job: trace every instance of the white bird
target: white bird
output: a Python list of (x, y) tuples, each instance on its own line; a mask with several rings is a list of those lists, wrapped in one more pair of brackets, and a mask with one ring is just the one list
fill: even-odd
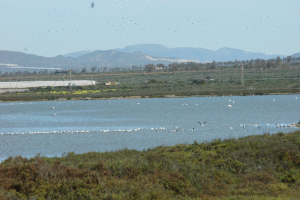
[(56, 116), (55, 112), (53, 116)]
[(50, 108), (53, 109), (55, 109), (55, 107)]
[(232, 108), (232, 106), (230, 105), (226, 106), (229, 108)]
[(207, 121), (203, 122), (203, 124), (200, 123), (202, 122), (197, 122), (203, 127), (206, 122)]

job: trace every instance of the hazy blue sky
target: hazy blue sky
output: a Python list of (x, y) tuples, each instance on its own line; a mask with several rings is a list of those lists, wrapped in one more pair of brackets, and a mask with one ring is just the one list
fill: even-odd
[[(54, 56), (84, 50), (106, 50), (116, 48), (122, 48), (128, 45), (139, 44), (160, 44), (170, 47), (199, 47), (213, 50), (217, 50), (223, 47), (236, 48), (248, 51), (270, 54), (280, 54), (289, 55), (300, 51), (300, 0), (142, 0), (16, 0), (0, 0), (0, 50), (18, 51), (45, 56)], [(91, 2), (94, 2), (94, 8), (91, 8)]]

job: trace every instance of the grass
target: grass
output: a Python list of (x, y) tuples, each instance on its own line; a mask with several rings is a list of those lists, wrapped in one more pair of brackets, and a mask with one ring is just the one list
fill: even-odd
[[(89, 80), (93, 79), (102, 84), (93, 86), (73, 87), (71, 91), (69, 87), (59, 87), (31, 88), (29, 92), (15, 93), (0, 93), (0, 101), (30, 101), (63, 99), (93, 99), (117, 97), (128, 97), (132, 96), (151, 97), (182, 96), (212, 96), (235, 95), (254, 95), (277, 94), (283, 94), (300, 93), (300, 88), (299, 65), (290, 65), (287, 67), (283, 67), (261, 70), (263, 69), (245, 69), (243, 75), (244, 75), (243, 84), (241, 78), (241, 69), (236, 69), (228, 66), (217, 70), (204, 69), (200, 71), (182, 71), (170, 72), (159, 71), (152, 73), (146, 73), (143, 71), (133, 71), (115, 72), (82, 74), (74, 74), (72, 79)], [(19, 77), (18, 76), (10, 77), (0, 77), (0, 81), (43, 80), (62, 80), (64, 76), (58, 75), (39, 75), (38, 74)], [(120, 82), (120, 85), (107, 86), (103, 84), (108, 81)], [(214, 81), (204, 80), (205, 77), (213, 77)]]
[[(172, 95), (179, 96), (193, 96), (244, 95), (282, 94), (291, 93), (300, 93), (300, 88), (299, 65), (293, 65), (284, 68), (260, 69), (245, 69), (243, 84), (241, 78), (241, 70), (230, 67), (224, 67), (218, 70), (186, 71), (167, 72), (159, 71), (152, 73), (146, 73), (142, 71), (109, 72), (105, 73), (77, 74), (72, 75), (72, 79), (88, 80), (92, 79), (102, 84), (93, 86), (77, 87), (72, 87), (71, 91), (69, 87), (41, 88), (31, 88), (29, 92), (15, 93), (5, 93), (0, 94), (0, 101), (23, 101), (46, 100), (53, 100), (61, 98), (72, 99), (85, 99), (88, 97), (93, 99), (115, 97), (127, 97), (131, 96), (154, 97), (163, 97)], [(30, 75), (21, 77), (1, 77), (0, 81), (43, 80), (62, 80), (64, 76), (58, 75)], [(120, 85), (107, 86), (103, 84), (108, 81), (120, 82)], [(208, 80), (204, 81), (207, 76), (214, 77), (213, 81)]]
[(125, 149), (120, 151), (99, 153), (93, 152), (82, 154), (75, 154), (71, 152), (61, 157), (50, 158), (37, 156), (33, 158), (11, 157), (0, 164), (0, 199), (285, 199), (289, 198), (300, 199), (300, 130), (289, 134), (280, 133), (272, 135), (267, 134), (236, 139), (217, 140), (207, 143), (184, 144), (166, 147), (161, 147), (140, 151)]

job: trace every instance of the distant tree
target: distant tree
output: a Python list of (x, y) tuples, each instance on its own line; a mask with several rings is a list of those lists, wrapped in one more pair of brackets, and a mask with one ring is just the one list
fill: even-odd
[(281, 59), (279, 56), (277, 58), (276, 56), (275, 62), (278, 67), (280, 65), (282, 60)]
[(177, 71), (178, 69), (178, 63), (170, 63), (168, 66), (168, 70), (171, 71)]
[(83, 67), (81, 71), (81, 73), (86, 73), (87, 71), (85, 67)]
[(93, 66), (91, 69), (92, 72), (95, 72), (97, 68), (96, 66)]
[(132, 68), (132, 70), (138, 70), (140, 68), (137, 66), (133, 65)]
[(253, 69), (253, 64), (254, 60), (252, 59), (250, 60), (249, 60), (245, 66), (246, 69)]
[(260, 62), (260, 68), (266, 69), (264, 68), (266, 68), (266, 64), (267, 64), (265, 60), (262, 59)]
[(216, 69), (216, 63), (214, 59), (213, 62), (211, 64), (211, 69), (214, 70)]
[(238, 68), (239, 67), (238, 62), (235, 62), (234, 64), (234, 68)]
[(148, 64), (146, 65), (145, 65), (144, 69), (146, 69), (144, 70), (148, 72), (152, 72), (156, 69), (155, 68), (154, 64)]
[(165, 65), (161, 63), (159, 64), (158, 64), (155, 66), (163, 69), (165, 68)]
[(292, 56), (287, 56), (286, 61), (287, 59), (287, 61), (289, 64), (292, 60)]
[(269, 69), (274, 67), (274, 63), (272, 59), (268, 60), (267, 65), (268, 70)]

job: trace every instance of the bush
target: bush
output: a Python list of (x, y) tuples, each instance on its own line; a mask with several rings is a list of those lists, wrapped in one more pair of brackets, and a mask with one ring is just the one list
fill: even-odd
[(148, 83), (158, 83), (158, 81), (154, 79), (152, 79), (148, 81), (150, 82)]
[(193, 79), (192, 84), (202, 85), (206, 85), (207, 84), (205, 80), (194, 80)]

